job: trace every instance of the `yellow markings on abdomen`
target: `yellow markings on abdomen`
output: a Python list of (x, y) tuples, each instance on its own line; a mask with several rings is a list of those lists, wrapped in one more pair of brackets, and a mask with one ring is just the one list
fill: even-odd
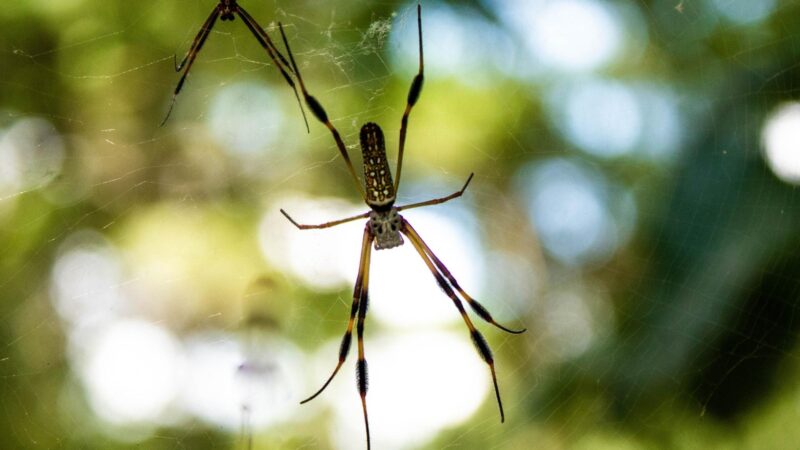
[(372, 205), (383, 206), (393, 203), (395, 199), (395, 194), (393, 182), (387, 159), (384, 138), (381, 128), (376, 124), (370, 122), (361, 127), (360, 134), (360, 139), (362, 151), (365, 177), (365, 185), (367, 196), (367, 204)]

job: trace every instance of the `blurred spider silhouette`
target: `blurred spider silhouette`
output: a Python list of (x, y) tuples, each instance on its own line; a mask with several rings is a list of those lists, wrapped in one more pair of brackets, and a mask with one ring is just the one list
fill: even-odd
[[(224, 21), (233, 21), (237, 14), (248, 28), (259, 43), (267, 52), (273, 63), (293, 90), (300, 106), (301, 104), (297, 90), (294, 82), (289, 74), (292, 70), (285, 58), (278, 50), (267, 33), (244, 8), (238, 5), (236, 0), (220, 0), (196, 35), (190, 48), (180, 63), (175, 62), (175, 71), (179, 72), (185, 68), (184, 72), (175, 88), (168, 111), (160, 125), (164, 125), (172, 112), (177, 97), (181, 90), (195, 60), (218, 18)], [(308, 123), (301, 105), (301, 110), (306, 127), (308, 130)]]
[(497, 323), (486, 309), (463, 290), (455, 278), (406, 219), (398, 213), (403, 210), (442, 203), (462, 196), (474, 175), (470, 175), (461, 189), (447, 196), (402, 206), (394, 206), (401, 173), (403, 155), (409, 116), (422, 91), (424, 70), (421, 19), (421, 5), (417, 5), (419, 45), (419, 71), (412, 81), (401, 123), (396, 178), (393, 183), (387, 159), (383, 133), (376, 123), (367, 123), (360, 129), (360, 143), (363, 156), (365, 188), (362, 188), (339, 132), (329, 120), (326, 112), (319, 102), (307, 92), (281, 24), (279, 26), (291, 63), (307, 105), (317, 119), (329, 129), (357, 187), (364, 201), (371, 210), (362, 214), (317, 225), (305, 225), (297, 222), (281, 209), (285, 217), (300, 230), (327, 228), (360, 219), (368, 219), (363, 234), (360, 263), (353, 294), (353, 298), (348, 325), (341, 343), (338, 363), (329, 378), (319, 390), (301, 403), (305, 403), (315, 398), (328, 386), (345, 361), (351, 345), (353, 327), (357, 317), (358, 360), (356, 367), (357, 383), (361, 399), (367, 438), (367, 449), (371, 444), (366, 399), (368, 385), (367, 362), (364, 355), (363, 334), (368, 302), (368, 286), (371, 250), (373, 245), (376, 250), (390, 249), (402, 245), (406, 236), (432, 273), (441, 289), (450, 297), (468, 327), (472, 340), (481, 357), (489, 365), (502, 423), (504, 414), (496, 376), (493, 355), (486, 340), (473, 324), (456, 292), (467, 302), (479, 317), (507, 332), (517, 334), (526, 330), (512, 330)]

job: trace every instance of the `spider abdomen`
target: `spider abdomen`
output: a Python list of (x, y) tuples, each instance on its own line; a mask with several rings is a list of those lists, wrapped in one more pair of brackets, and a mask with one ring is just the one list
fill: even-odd
[(371, 211), (369, 217), (369, 225), (371, 233), (375, 236), (374, 247), (377, 250), (388, 249), (403, 245), (404, 241), (401, 234), (402, 224), (403, 220), (394, 207), (385, 212), (379, 211)]
[(384, 136), (381, 129), (377, 124), (371, 122), (363, 125), (360, 131), (360, 140), (362, 152), (365, 178), (366, 202), (372, 207), (389, 207), (395, 200), (395, 191), (392, 177), (386, 155)]

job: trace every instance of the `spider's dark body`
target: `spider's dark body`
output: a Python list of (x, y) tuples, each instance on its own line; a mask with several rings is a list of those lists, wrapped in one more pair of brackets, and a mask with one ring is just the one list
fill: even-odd
[(463, 305), (462, 298), (481, 319), (509, 333), (521, 333), (526, 330), (512, 330), (496, 322), (485, 308), (463, 290), (455, 278), (412, 226), (399, 212), (404, 210), (443, 203), (462, 196), (472, 178), (472, 173), (460, 190), (446, 196), (407, 205), (395, 206), (400, 177), (409, 116), (420, 95), (424, 79), (423, 69), (421, 7), (417, 4), (417, 20), (419, 39), (419, 71), (412, 81), (400, 126), (398, 156), (394, 182), (388, 163), (383, 132), (376, 123), (367, 123), (359, 130), (364, 169), (364, 182), (363, 187), (356, 173), (341, 135), (318, 100), (308, 93), (281, 25), (279, 25), (291, 65), (307, 105), (315, 117), (328, 128), (360, 194), (370, 211), (355, 216), (315, 225), (306, 225), (298, 223), (281, 208), (281, 213), (300, 230), (327, 228), (359, 219), (368, 218), (363, 234), (359, 269), (354, 288), (349, 321), (340, 346), (338, 363), (328, 379), (316, 393), (301, 402), (306, 403), (324, 391), (344, 363), (350, 350), (354, 328), (357, 335), (358, 358), (356, 364), (356, 377), (364, 418), (368, 450), (371, 444), (366, 399), (368, 386), (367, 379), (367, 363), (364, 348), (364, 326), (367, 310), (371, 249), (380, 250), (394, 248), (404, 244), (404, 237), (410, 242), (434, 277), (438, 285), (451, 300), (463, 318), (478, 353), (490, 369), (501, 420), (504, 421), (504, 413), (495, 371), (493, 356), (487, 342), (472, 322)]
[(404, 242), (401, 234), (403, 219), (393, 205), (396, 198), (394, 184), (386, 156), (385, 142), (382, 130), (377, 124), (370, 122), (361, 127), (360, 134), (360, 140), (362, 152), (364, 169), (366, 202), (372, 210), (369, 214), (369, 229), (375, 237), (374, 246), (375, 250), (389, 249), (402, 245)]
[(236, 11), (238, 6), (236, 0), (222, 0), (217, 7), (220, 13), (220, 19), (223, 21), (233, 21), (235, 18), (234, 14)]

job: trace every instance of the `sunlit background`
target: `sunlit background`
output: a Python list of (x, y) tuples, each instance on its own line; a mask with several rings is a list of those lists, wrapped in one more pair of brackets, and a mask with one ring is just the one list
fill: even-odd
[[(462, 319), (411, 245), (372, 254), (365, 347), (370, 369), (369, 405), (374, 449), (482, 449), (795, 448), (800, 437), (800, 194), (800, 2), (772, 0), (605, 1), (601, 0), (424, 0), (425, 89), (411, 117), (398, 203), (411, 203), (450, 194), (476, 173), (463, 198), (404, 214), (468, 292), (483, 303), (501, 323), (528, 333), (509, 336), (474, 317), (494, 351), (507, 422), (499, 422), (489, 371), (473, 347)], [(366, 448), (354, 367), (355, 352), (325, 393), (306, 405), (298, 402), (317, 390), (334, 367), (350, 308), (364, 220), (325, 230), (298, 231), (280, 214), (281, 207), (303, 223), (320, 223), (366, 211), (327, 130), (311, 116), (308, 134), (294, 95), (241, 20), (216, 22), (165, 125), (159, 128), (180, 75), (174, 72), (173, 55), (184, 56), (215, 0), (34, 0), (5, 3), (0, 16), (0, 448), (172, 448), (349, 449)], [(368, 120), (381, 124), (394, 165), (401, 114), (418, 59), (415, 2), (239, 0), (278, 43), (277, 21), (283, 23), (309, 89), (325, 106), (360, 169), (358, 130)]]

